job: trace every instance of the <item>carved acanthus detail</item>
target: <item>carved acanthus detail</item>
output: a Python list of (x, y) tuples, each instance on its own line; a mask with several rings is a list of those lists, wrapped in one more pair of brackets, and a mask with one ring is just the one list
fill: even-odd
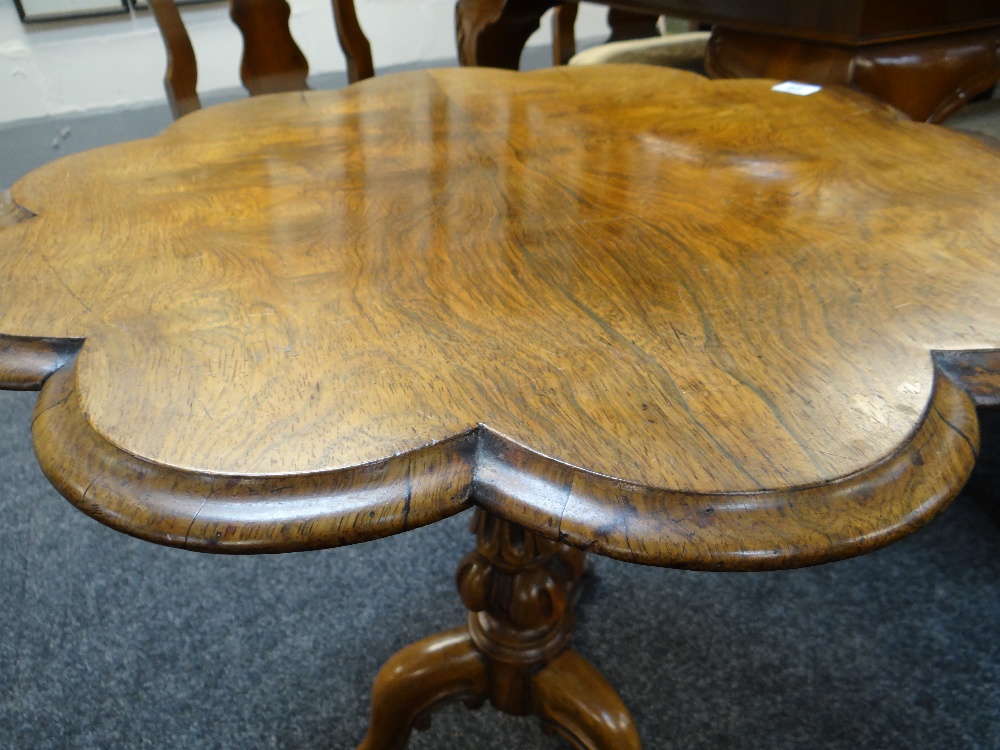
[(632, 719), (615, 691), (591, 665), (568, 646), (572, 625), (573, 595), (584, 569), (585, 553), (541, 536), (479, 508), (471, 524), (478, 548), (464, 558), (457, 572), (458, 590), (470, 611), (467, 629), (450, 630), (406, 647), (387, 662), (375, 680), (371, 725), (358, 750), (401, 750), (413, 728), (428, 728), (431, 712), (444, 703), (461, 700), (473, 708), (487, 700), (505, 714), (538, 716), (546, 732), (560, 734), (581, 750), (642, 750)]
[(584, 553), (528, 531), (523, 527), (478, 509), (471, 523), (471, 531), (476, 534), (478, 548), (463, 559), (456, 574), (460, 596), (470, 612), (470, 630), (477, 645), (481, 650), (507, 662), (525, 666), (546, 661), (567, 646), (572, 623), (569, 591), (583, 571)]

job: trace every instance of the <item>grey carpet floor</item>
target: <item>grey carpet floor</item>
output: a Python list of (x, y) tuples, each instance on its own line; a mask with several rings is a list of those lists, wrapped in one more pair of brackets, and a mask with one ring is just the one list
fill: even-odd
[[(0, 635), (0, 748), (162, 749), (352, 748), (364, 734), (370, 684), (380, 664), (398, 648), (420, 637), (460, 623), (463, 613), (453, 590), (452, 570), (471, 543), (465, 515), (405, 535), (353, 547), (293, 555), (226, 558), (166, 549), (120, 535), (79, 514), (48, 485), (34, 463), (28, 433), (34, 394), (0, 393)], [(810, 569), (763, 574), (709, 574), (645, 568), (600, 559), (580, 611), (576, 645), (619, 687), (649, 748), (890, 749), (1000, 748), (1000, 640), (996, 636), (1000, 602), (1000, 511), (998, 507), (1000, 424), (995, 413), (984, 413), (984, 459), (957, 502), (928, 528), (890, 548), (865, 557)], [(415, 734), (413, 750), (559, 748), (561, 743), (540, 733), (534, 721), (453, 706), (437, 715), (429, 732)]]

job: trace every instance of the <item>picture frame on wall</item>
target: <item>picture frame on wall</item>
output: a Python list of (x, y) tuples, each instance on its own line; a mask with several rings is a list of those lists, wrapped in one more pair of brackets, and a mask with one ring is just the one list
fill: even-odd
[[(219, 2), (219, 0), (174, 0), (178, 6), (201, 5), (215, 3)], [(133, 8), (138, 11), (142, 11), (149, 10), (149, 4), (148, 0), (130, 0)]]
[(13, 0), (22, 23), (32, 23), (123, 14), (128, 14), (127, 0)]

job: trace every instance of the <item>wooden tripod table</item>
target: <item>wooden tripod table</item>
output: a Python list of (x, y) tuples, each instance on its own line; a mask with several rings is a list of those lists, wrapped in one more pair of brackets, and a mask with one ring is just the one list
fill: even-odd
[(711, 82), (690, 74), (617, 66), (520, 74), (482, 69), (416, 73), (377, 79), (341, 91), (262, 97), (212, 108), (180, 120), (158, 137), (65, 158), (20, 180), (3, 203), (0, 234), (0, 379), (6, 388), (41, 388), (32, 430), (39, 463), (56, 488), (81, 510), (113, 528), (162, 544), (219, 553), (289, 552), (360, 542), (432, 523), (474, 505), (477, 549), (459, 564), (458, 589), (470, 612), (468, 625), (403, 649), (378, 674), (365, 750), (397, 748), (439, 703), (459, 699), (532, 715), (587, 750), (638, 749), (638, 735), (616, 692), (569, 646), (572, 592), (587, 551), (637, 563), (709, 570), (762, 570), (816, 564), (874, 550), (922, 526), (948, 503), (969, 475), (979, 443), (975, 406), (1000, 394), (1000, 155), (964, 136), (909, 121), (857, 94), (830, 89), (805, 97), (776, 92), (767, 81)]

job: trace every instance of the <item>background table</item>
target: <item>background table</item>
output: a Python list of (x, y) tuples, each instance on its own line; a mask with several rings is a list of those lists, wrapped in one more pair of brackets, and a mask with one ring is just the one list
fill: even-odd
[[(460, 567), (460, 590), (475, 615), (462, 663), (491, 656), (491, 632), (544, 629), (545, 654), (520, 653), (533, 676), (563, 675), (571, 615), (562, 598), (580, 559), (550, 539), (637, 562), (709, 569), (766, 569), (822, 562), (874, 549), (912, 531), (939, 511), (965, 481), (978, 448), (974, 403), (995, 399), (997, 219), (995, 186), (997, 154), (961, 136), (905, 123), (847, 92), (827, 91), (806, 99), (772, 92), (766, 82), (713, 83), (667, 70), (642, 76), (624, 68), (515, 76), (493, 71), (457, 71), (384, 79), (342, 93), (295, 95), (224, 106), (182, 121), (155, 140), (93, 152), (37, 172), (15, 185), (0, 243), (4, 274), (23, 294), (3, 309), (5, 384), (43, 388), (33, 428), (40, 462), (58, 488), (85, 511), (118, 528), (165, 544), (222, 552), (286, 551), (336, 545), (414, 528), (478, 503), (480, 551)], [(517, 713), (519, 692), (499, 693), (494, 682), (471, 692)], [(492, 594), (490, 580), (507, 577), (527, 592), (521, 605)], [(585, 675), (559, 700), (589, 700)], [(551, 721), (559, 719), (545, 702), (529, 707)], [(570, 719), (598, 716), (570, 705)]]
[[(631, 0), (614, 6), (712, 23), (714, 27), (705, 65), (713, 77), (761, 77), (807, 81), (824, 85), (849, 84), (892, 104), (917, 120), (939, 122), (971, 98), (991, 88), (1000, 77), (1000, 11), (995, 3), (972, 0), (956, 2), (937, 0), (917, 4), (903, 0), (751, 0)], [(560, 3), (556, 0), (458, 0), (459, 57), (466, 65), (486, 65), (516, 69), (522, 48), (545, 11)]]

